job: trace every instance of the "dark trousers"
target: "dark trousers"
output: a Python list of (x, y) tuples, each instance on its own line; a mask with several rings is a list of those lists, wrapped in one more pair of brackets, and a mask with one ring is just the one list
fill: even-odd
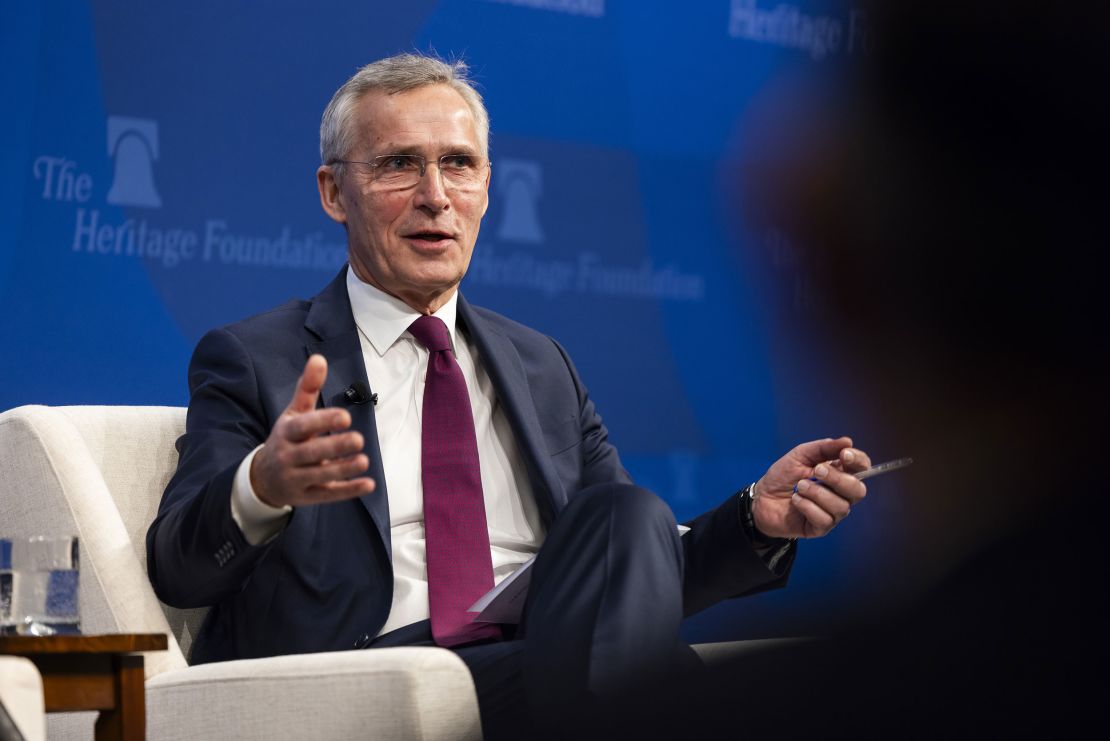
[[(670, 676), (693, 655), (679, 638), (682, 609), (683, 552), (673, 515), (667, 505), (650, 491), (628, 484), (601, 484), (582, 491), (563, 510), (550, 530), (534, 564), (521, 625), (506, 627), (506, 640), (454, 648), (473, 673), (485, 739), (580, 736), (584, 728), (602, 729), (610, 722), (617, 723), (628, 698), (646, 699), (662, 678)], [(432, 644), (428, 622), (424, 621), (381, 636), (370, 647)]]

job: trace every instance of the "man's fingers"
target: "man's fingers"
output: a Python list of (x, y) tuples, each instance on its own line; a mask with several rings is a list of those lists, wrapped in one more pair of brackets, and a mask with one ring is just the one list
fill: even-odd
[(792, 496), (795, 498), (800, 497), (813, 503), (832, 517), (838, 520), (847, 516), (850, 512), (852, 502), (834, 491), (818, 483), (806, 479), (798, 483), (796, 493)]
[(281, 427), (280, 435), (283, 440), (295, 443), (300, 443), (316, 436), (345, 431), (351, 424), (351, 418), (348, 410), (337, 408), (327, 408), (307, 412), (278, 420)]
[(311, 411), (316, 408), (319, 393), (323, 386), (327, 375), (327, 362), (323, 355), (313, 354), (307, 360), (303, 371), (299, 379), (292, 399), (286, 409), (286, 413), (303, 413)]
[[(792, 506), (798, 510), (803, 516), (812, 530), (814, 535), (823, 535), (832, 529), (839, 520), (803, 493), (801, 483), (798, 493), (793, 494), (791, 500)], [(823, 488), (816, 484), (811, 484), (809, 490)]]
[(341, 481), (333, 481), (309, 487), (306, 492), (312, 499), (319, 503), (339, 501), (353, 498), (373, 492), (376, 487), (374, 480), (368, 477), (363, 477)]
[(851, 447), (847, 447), (840, 451), (838, 461), (840, 468), (850, 474), (854, 474), (867, 469), (871, 467), (871, 459), (864, 451)]
[(299, 444), (291, 446), (282, 454), (284, 458), (283, 463), (292, 466), (311, 466), (328, 460), (341, 459), (362, 452), (364, 445), (363, 437), (357, 430), (344, 433), (311, 438)]
[(369, 458), (364, 454), (360, 453), (343, 459), (325, 461), (316, 465), (294, 468), (288, 473), (288, 480), (299, 490), (305, 490), (312, 487), (350, 479), (363, 473), (369, 468)]
[(837, 438), (828, 438), (800, 444), (793, 451), (807, 463), (812, 466), (820, 462), (838, 459), (840, 452), (844, 449), (852, 446), (852, 441), (850, 437), (845, 436)]
[(329, 500), (345, 498), (342, 493), (347, 492), (346, 498), (368, 493), (374, 490), (374, 481), (367, 477), (357, 479), (369, 469), (369, 457), (361, 452), (341, 458), (326, 459), (314, 464), (298, 466), (290, 463), (290, 451), (294, 446), (275, 452), (264, 446), (254, 458), (251, 481), (257, 495), (265, 502), (274, 506), (290, 505), (297, 506), (319, 503), (318, 493), (313, 493), (319, 486), (329, 490), (348, 481), (356, 482), (349, 487), (339, 489)]
[(826, 491), (830, 491), (833, 495), (846, 500), (850, 504), (858, 503), (866, 494), (866, 485), (852, 474), (839, 470), (831, 464), (821, 463), (814, 468), (813, 475)]

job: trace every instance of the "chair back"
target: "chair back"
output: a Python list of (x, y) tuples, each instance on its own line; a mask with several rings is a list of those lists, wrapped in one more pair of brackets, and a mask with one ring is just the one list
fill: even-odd
[[(140, 406), (71, 406), (58, 408), (74, 425), (84, 440), (102, 475), (128, 533), (133, 551), (146, 572), (146, 532), (157, 513), (162, 494), (176, 470), (178, 459), (176, 442), (185, 432), (186, 409), (182, 407)], [(185, 657), (190, 655), (193, 640), (209, 608), (179, 609), (158, 602)]]

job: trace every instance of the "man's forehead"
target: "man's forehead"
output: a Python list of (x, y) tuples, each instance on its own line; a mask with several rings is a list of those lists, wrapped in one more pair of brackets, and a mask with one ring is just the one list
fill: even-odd
[(394, 146), (399, 153), (431, 146), (439, 148), (446, 146), (470, 150), (479, 148), (479, 141), (473, 112), (459, 93), (447, 85), (437, 84), (394, 93), (371, 91), (359, 100), (356, 112), (356, 122), (360, 140), (372, 146)]

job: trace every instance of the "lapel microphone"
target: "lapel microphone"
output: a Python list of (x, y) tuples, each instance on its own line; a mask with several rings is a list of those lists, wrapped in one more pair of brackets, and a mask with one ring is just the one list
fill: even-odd
[(358, 405), (368, 403), (377, 404), (378, 398), (378, 393), (372, 393), (368, 384), (364, 381), (359, 380), (352, 383), (343, 393), (345, 399), (349, 403)]

